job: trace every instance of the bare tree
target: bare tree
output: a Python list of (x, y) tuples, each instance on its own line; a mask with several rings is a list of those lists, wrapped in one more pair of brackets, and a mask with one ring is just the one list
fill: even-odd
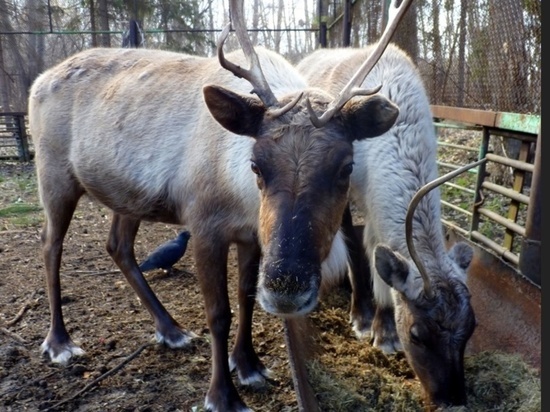
[(98, 13), (99, 27), (102, 32), (99, 38), (100, 40), (99, 45), (105, 47), (111, 47), (111, 37), (109, 32), (110, 30), (109, 24), (108, 1), (106, 0), (98, 0)]
[(284, 13), (284, 0), (278, 0), (278, 5), (276, 13), (276, 19), (274, 39), (274, 50), (279, 53), (280, 53), (281, 39), (281, 34), (280, 30), (281, 30)]
[(251, 39), (253, 44), (256, 45), (257, 43), (258, 38), (259, 18), (259, 4), (260, 0), (254, 0), (253, 2), (252, 19), (252, 29), (255, 29), (254, 30), (251, 34)]
[[(308, 0), (304, 0), (305, 21), (304, 21), (302, 26), (306, 28), (307, 28), (311, 27), (310, 10), (309, 12), (308, 5)], [(304, 53), (308, 53), (313, 50), (313, 43), (311, 37), (309, 34), (305, 36)]]
[[(418, 38), (417, 15), (417, 9), (416, 4), (414, 1), (410, 6), (394, 35), (392, 41), (406, 51), (414, 62), (418, 62)], [(386, 6), (387, 2), (385, 2)]]
[[(491, 42), (490, 59), (495, 70), (490, 80), (496, 86), (492, 88), (492, 102), (493, 106), (499, 105), (505, 111), (511, 111), (513, 107), (517, 107), (518, 101), (525, 100), (520, 97), (521, 90), (526, 90), (526, 81), (521, 62), (525, 60), (525, 51), (523, 45), (524, 33), (521, 4), (521, 0), (490, 0), (489, 5), (489, 20), (488, 29), (495, 40)], [(514, 88), (506, 88), (498, 87), (498, 84), (513, 84)], [(513, 22), (516, 30), (502, 30), (502, 28), (510, 27)]]
[(459, 91), (457, 100), (456, 104), (460, 107), (464, 106), (465, 75), (465, 61), (466, 38), (466, 22), (467, 0), (461, 0), (460, 7), (459, 35), (460, 36), (459, 41), (458, 68), (458, 87)]
[[(45, 69), (45, 63), (44, 59), (46, 52), (46, 45), (44, 35), (29, 35), (25, 50), (25, 56), (21, 56), (21, 60), (25, 59), (33, 64), (26, 64), (27, 69), (21, 80), (24, 88), (24, 96), (22, 96), (23, 101), (26, 109), (27, 93), (30, 88), (32, 82), (36, 77), (40, 73)], [(26, 8), (28, 15), (28, 25), (29, 31), (38, 32), (43, 31), (46, 24), (45, 16), (42, 11), (43, 9), (41, 1), (37, 0), (26, 0)]]
[(89, 0), (89, 13), (90, 17), (91, 35), (91, 43), (92, 47), (97, 47), (98, 45), (98, 39), (97, 41), (98, 36), (96, 32), (97, 32), (97, 27), (95, 17), (96, 16), (95, 9), (95, 1), (93, 0)]
[(431, 40), (433, 57), (432, 72), (432, 89), (433, 97), (436, 101), (438, 98), (435, 94), (441, 92), (440, 84), (442, 83), (440, 77), (439, 69), (443, 66), (443, 62), (440, 27), (440, 11), (439, 0), (432, 0), (432, 13), (433, 17), (432, 22), (433, 26), (431, 34)]
[[(11, 80), (8, 71), (6, 59), (4, 59), (4, 54), (6, 53), (3, 40), (5, 36), (0, 35), (0, 111), (10, 111), (10, 101), (9, 97), (10, 83)], [(0, 31), (7, 32), (12, 28), (8, 17), (8, 5), (6, 0), (0, 0)]]

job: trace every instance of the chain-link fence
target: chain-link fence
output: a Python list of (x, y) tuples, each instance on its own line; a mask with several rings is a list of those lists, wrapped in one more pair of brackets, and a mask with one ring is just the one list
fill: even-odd
[[(393, 39), (411, 54), (423, 76), (432, 104), (527, 114), (541, 115), (541, 0), (415, 0), (401, 23)], [(202, 15), (186, 22), (166, 24), (162, 27), (150, 19), (134, 25), (123, 13), (110, 16), (109, 33), (89, 30), (90, 16), (85, 8), (77, 10), (48, 7), (36, 10), (33, 19), (21, 20), (20, 27), (14, 24), (19, 21), (15, 13), (23, 14), (26, 9), (15, 10), (0, 18), (1, 79), (3, 104), (0, 111), (25, 111), (28, 88), (38, 73), (76, 52), (106, 42), (111, 47), (131, 46), (169, 49), (197, 55), (214, 55), (217, 36), (229, 17), (225, 2), (207, 2)], [(253, 43), (278, 51), (294, 62), (323, 44), (326, 38), (326, 47), (354, 46), (361, 47), (378, 40), (385, 24), (389, 0), (294, 0), (264, 1), (247, 2), (247, 23)], [(226, 49), (239, 47), (236, 39), (231, 35)], [(251, 8), (257, 4), (261, 5), (256, 12)]]
[[(393, 39), (410, 53), (420, 69), (433, 104), (487, 110), (539, 115), (541, 110), (541, 1), (494, 0), (490, 1), (466, 1), (435, 0), (414, 2)], [(385, 20), (383, 10), (375, 2), (367, 0), (329, 0), (326, 8), (327, 42), (329, 47), (343, 46), (348, 41), (351, 46), (360, 47), (378, 40)]]

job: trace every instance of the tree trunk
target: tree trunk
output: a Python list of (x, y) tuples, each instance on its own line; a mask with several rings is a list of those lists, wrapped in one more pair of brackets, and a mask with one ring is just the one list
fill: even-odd
[[(5, 65), (3, 49), (2, 36), (0, 36), (0, 97), (0, 112), (5, 112), (10, 111), (9, 100), (9, 80), (5, 69), (6, 65)], [(0, 5), (0, 11), (1, 9), (1, 3)], [(2, 27), (1, 23), (0, 27)]]
[(89, 9), (90, 16), (91, 36), (91, 43), (92, 47), (97, 47), (98, 45), (97, 32), (96, 34), (97, 28), (95, 18), (95, 5), (94, 0), (90, 0)]
[[(10, 111), (10, 79), (8, 75), (9, 70), (6, 64), (8, 59), (4, 57), (5, 53), (7, 54), (8, 50), (4, 46), (3, 39), (8, 36), (0, 36), (0, 112), (6, 112)], [(9, 19), (7, 0), (0, 0), (0, 31), (11, 31), (11, 25)]]
[(407, 52), (413, 61), (413, 62), (418, 63), (418, 37), (417, 18), (416, 3), (413, 2), (409, 7), (393, 36), (393, 42)]
[(467, 0), (461, 0), (460, 18), (459, 25), (459, 44), (458, 67), (458, 95), (456, 103), (458, 107), (464, 107), (464, 93), (466, 85), (465, 84), (465, 65), (466, 31), (466, 14)]
[(276, 27), (274, 38), (274, 50), (278, 53), (280, 53), (281, 33), (280, 31), (282, 27), (282, 23), (284, 11), (284, 0), (279, 0), (278, 3)]
[(439, 0), (432, 0), (433, 29), (432, 32), (433, 57), (432, 72), (432, 94), (434, 102), (441, 102), (441, 77), (438, 71), (443, 65), (441, 38), (439, 23), (440, 21), (440, 15)]
[(98, 0), (98, 6), (99, 28), (103, 32), (100, 36), (100, 46), (105, 47), (111, 47), (111, 37), (109, 32), (110, 30), (109, 24), (108, 5), (107, 0)]
[(254, 30), (251, 34), (252, 44), (255, 45), (257, 44), (258, 35), (259, 21), (259, 0), (254, 0), (253, 5), (252, 23), (252, 27)]

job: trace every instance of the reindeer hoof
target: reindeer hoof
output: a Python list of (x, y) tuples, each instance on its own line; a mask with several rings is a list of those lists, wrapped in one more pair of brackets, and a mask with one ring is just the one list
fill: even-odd
[(85, 353), (82, 349), (71, 341), (69, 341), (63, 344), (55, 344), (50, 342), (46, 339), (41, 345), (41, 349), (42, 353), (47, 354), (52, 362), (64, 365), (68, 364), (69, 360), (74, 356), (80, 356)]
[(259, 388), (265, 386), (267, 379), (271, 379), (272, 375), (273, 375), (272, 371), (264, 367), (263, 369), (255, 371), (247, 375), (242, 374), (238, 371), (239, 382), (241, 385), (254, 387), (255, 388)]
[(187, 347), (191, 343), (192, 339), (196, 338), (197, 336), (195, 333), (178, 329), (176, 329), (167, 334), (157, 331), (155, 335), (157, 342), (165, 345), (173, 349)]
[(383, 339), (376, 336), (374, 340), (373, 346), (381, 350), (386, 354), (391, 354), (404, 351), (403, 350), (400, 340), (398, 338), (392, 339)]
[(229, 367), (231, 371), (237, 370), (240, 385), (256, 387), (262, 387), (266, 385), (266, 380), (271, 379), (273, 374), (272, 371), (265, 367), (256, 354), (248, 354), (248, 356), (239, 356), (239, 354), (234, 352), (229, 359)]
[(359, 317), (351, 317), (350, 323), (352, 324), (352, 329), (356, 337), (360, 340), (364, 340), (371, 341), (373, 336), (371, 328), (372, 324), (372, 321), (367, 321), (363, 318)]
[(227, 399), (223, 402), (216, 402), (208, 396), (205, 401), (204, 406), (205, 411), (212, 412), (225, 412), (229, 411), (240, 412), (253, 412), (253, 410), (249, 408), (238, 398), (232, 401)]

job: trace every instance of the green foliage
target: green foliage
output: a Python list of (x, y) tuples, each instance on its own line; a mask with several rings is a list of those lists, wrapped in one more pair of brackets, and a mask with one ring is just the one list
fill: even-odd
[(33, 204), (18, 203), (20, 204), (16, 204), (10, 205), (4, 208), (0, 209), (0, 217), (12, 217), (31, 213), (43, 210), (40, 206)]
[(26, 227), (39, 226), (43, 221), (42, 209), (38, 204), (16, 203), (0, 209), (0, 232), (3, 230), (8, 230), (13, 227)]
[(21, 227), (35, 226), (42, 222), (42, 208), (40, 205), (38, 197), (38, 188), (34, 168), (17, 164), (12, 170), (10, 166), (6, 167), (7, 172), (0, 176), (0, 231), (8, 229), (14, 226)]

